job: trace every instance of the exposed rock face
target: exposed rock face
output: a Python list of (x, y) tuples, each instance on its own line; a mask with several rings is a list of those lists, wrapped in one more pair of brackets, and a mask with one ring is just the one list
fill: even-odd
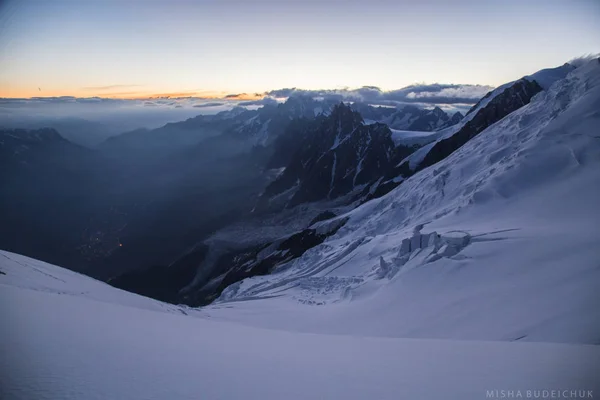
[(435, 144), (419, 165), (417, 171), (432, 165), (445, 158), (489, 126), (503, 118), (514, 111), (529, 103), (533, 96), (543, 90), (541, 86), (535, 81), (530, 81), (526, 79), (522, 79), (517, 81), (511, 86), (507, 88), (500, 94), (495, 97), (484, 107), (454, 135)]
[(319, 116), (313, 119), (307, 118), (299, 118), (290, 123), (284, 133), (280, 135), (275, 139), (273, 144), (274, 150), (273, 154), (267, 164), (267, 168), (273, 169), (276, 168), (288, 167), (290, 163), (291, 157), (299, 151), (307, 140), (310, 133), (317, 129), (325, 117)]
[(291, 122), (298, 119), (313, 120), (319, 115), (328, 113), (335, 103), (331, 101), (318, 101), (308, 96), (296, 95), (288, 98), (285, 102), (277, 104), (268, 104), (256, 111), (256, 115), (248, 119), (242, 124), (233, 129), (233, 134), (244, 140), (249, 140), (254, 146), (267, 146), (273, 143), (287, 129)]
[(330, 219), (336, 217), (336, 214), (331, 211), (324, 211), (319, 214), (314, 218), (312, 219), (308, 225), (309, 226), (311, 226), (316, 223), (322, 221)]
[[(466, 115), (476, 114), (451, 136), (436, 143), (428, 150), (424, 157), (415, 167), (410, 165), (409, 161), (400, 162), (391, 170), (375, 185), (361, 195), (363, 202), (382, 196), (401, 184), (404, 179), (429, 166), (441, 161), (485, 129), (514, 111), (529, 103), (532, 97), (543, 89), (536, 81), (523, 78), (515, 82), (491, 99), (493, 91), (485, 95)], [(462, 120), (463, 116), (454, 114), (453, 119)]]
[(366, 121), (374, 121), (383, 123), (387, 125), (392, 129), (418, 131), (436, 131), (456, 124), (464, 117), (459, 111), (450, 116), (438, 107), (431, 109), (425, 109), (410, 105), (407, 105), (400, 108), (390, 107), (374, 106), (358, 102), (350, 105), (352, 109), (359, 112)]
[(282, 175), (271, 184), (265, 191), (263, 198), (269, 198), (290, 191), (289, 207), (302, 203), (326, 199), (332, 199), (349, 193), (357, 187), (370, 184), (378, 180), (390, 170), (404, 157), (411, 153), (414, 149), (403, 146), (396, 146), (391, 138), (391, 132), (387, 126), (379, 123), (365, 125), (360, 114), (342, 103), (333, 109), (329, 116), (322, 119), (316, 128), (293, 133), (294, 137), (299, 137), (298, 148)]
[(399, 111), (396, 107), (391, 107), (375, 106), (360, 102), (355, 102), (349, 105), (353, 110), (359, 112), (365, 120), (377, 121), (381, 122), (390, 117)]
[(432, 131), (437, 130), (447, 125), (451, 118), (442, 110), (438, 107), (436, 107), (432, 110), (421, 110), (423, 111), (416, 120), (409, 125), (408, 130), (423, 131)]
[(446, 126), (444, 126), (444, 128), (447, 126), (452, 126), (460, 122), (464, 117), (463, 113), (457, 112), (453, 114)]
[(436, 131), (453, 125), (459, 122), (463, 117), (460, 112), (455, 113), (452, 117), (438, 107), (430, 110), (424, 109), (409, 105), (397, 110), (390, 115), (377, 120), (386, 124), (392, 129), (418, 131)]
[[(276, 177), (265, 189), (259, 201), (269, 211), (278, 211), (270, 206), (273, 199), (290, 208), (303, 203), (341, 198), (335, 205), (366, 201), (386, 194), (416, 172), (445, 158), (488, 127), (528, 103), (542, 88), (534, 79), (522, 79), (491, 92), (469, 111), (467, 121), (434, 137), (444, 139), (428, 145), (421, 162), (413, 165), (400, 162), (417, 149), (394, 144), (389, 127), (379, 122), (366, 124), (357, 108), (372, 121), (386, 121), (402, 129), (430, 131), (452, 126), (464, 119), (460, 112), (450, 116), (440, 109), (422, 110), (409, 106), (399, 110), (357, 104), (339, 104), (330, 109), (310, 98), (291, 98), (283, 104), (272, 104), (247, 118), (226, 133), (229, 137), (246, 138), (254, 147), (273, 152), (268, 163), (260, 164)], [(110, 282), (116, 286), (167, 301), (197, 306), (210, 303), (222, 294), (222, 299), (238, 292), (250, 297), (254, 295), (253, 290), (245, 291), (244, 278), (271, 273), (333, 235), (345, 223), (332, 212), (322, 212), (307, 224), (295, 228), (295, 233), (280, 233), (242, 246), (227, 239), (218, 243), (203, 242), (210, 247), (189, 254), (167, 268), (154, 268), (136, 272), (135, 279), (125, 276)], [(391, 260), (380, 259), (375, 269), (379, 278), (390, 276), (405, 268), (433, 261), (441, 257), (456, 257), (469, 244), (470, 236), (461, 232), (450, 232), (440, 235), (435, 232), (421, 233), (421, 225), (412, 236), (403, 241), (397, 257)], [(288, 212), (301, 212), (312, 205), (304, 205)], [(230, 117), (242, 116), (244, 111)]]
[(199, 115), (181, 122), (169, 123), (159, 128), (150, 130), (144, 129), (139, 129), (121, 134), (108, 139), (100, 145), (100, 149), (108, 153), (120, 155), (162, 156), (189, 148), (207, 140), (226, 141), (229, 148), (238, 147), (246, 151), (255, 146), (266, 146), (270, 144), (285, 130), (292, 120), (300, 118), (314, 119), (316, 115), (328, 111), (334, 103), (315, 100), (307, 96), (293, 96), (283, 103), (267, 104), (256, 110), (249, 110), (243, 107), (238, 107), (212, 115)]

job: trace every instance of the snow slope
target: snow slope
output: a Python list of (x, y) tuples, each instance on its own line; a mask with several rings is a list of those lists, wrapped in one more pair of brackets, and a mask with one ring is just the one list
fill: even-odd
[(573, 71), (576, 67), (566, 62), (564, 65), (557, 67), (553, 68), (549, 68), (541, 70), (525, 78), (531, 80), (535, 80), (540, 86), (546, 90), (555, 82), (559, 80), (564, 79), (569, 73)]
[[(413, 170), (420, 164), (427, 154), (437, 142), (450, 137), (456, 133), (475, 117), (480, 110), (484, 108), (496, 97), (508, 88), (514, 85), (518, 81), (513, 81), (504, 84), (496, 88), (487, 94), (461, 119), (459, 123), (435, 132), (435, 136), (430, 137), (433, 141), (422, 142), (423, 146), (398, 164), (400, 165), (408, 160), (410, 169)], [(522, 78), (531, 81), (535, 80), (544, 90), (548, 90), (554, 83), (565, 78), (568, 74), (576, 68), (568, 63), (558, 67), (544, 69)]]
[(133, 294), (126, 293), (86, 277), (55, 266), (6, 252), (0, 252), (0, 300), (2, 316), (0, 327), (0, 370), (2, 374), (0, 398), (5, 399), (287, 399), (339, 398), (350, 399), (446, 398), (479, 399), (486, 398), (488, 391), (521, 390), (524, 397), (528, 390), (600, 390), (592, 373), (600, 368), (600, 347), (531, 343), (469, 342), (319, 335), (244, 327), (238, 324), (216, 321), (201, 310), (179, 310)]
[(424, 145), (434, 141), (441, 137), (441, 131), (422, 132), (418, 131), (410, 131), (391, 129), (392, 135), (392, 139), (396, 145), (403, 145), (407, 146), (418, 145)]
[[(210, 311), (214, 318), (230, 319), (229, 310), (235, 309), (235, 320), (251, 325), (322, 333), (401, 337), (424, 337), (481, 340), (517, 340), (600, 344), (600, 314), (596, 311), (600, 300), (600, 213), (600, 63), (595, 60), (576, 70), (533, 99), (531, 103), (492, 125), (443, 161), (414, 175), (386, 196), (369, 202), (343, 216), (351, 219), (338, 233), (271, 275), (249, 279), (228, 288)], [(439, 239), (422, 239), (413, 232), (441, 234)], [(409, 251), (402, 241), (413, 238)]]

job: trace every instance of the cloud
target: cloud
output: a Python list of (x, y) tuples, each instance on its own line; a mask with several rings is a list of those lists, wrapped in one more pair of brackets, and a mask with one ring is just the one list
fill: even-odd
[(87, 91), (101, 91), (118, 89), (131, 88), (140, 87), (143, 85), (131, 84), (116, 84), (118, 85), (97, 86), (87, 87), (83, 87), (82, 90)]
[(231, 100), (259, 100), (263, 98), (266, 94), (267, 93), (253, 93), (255, 94), (249, 93), (241, 93), (237, 94), (228, 94), (224, 96), (224, 99)]
[(261, 99), (248, 101), (239, 102), (238, 105), (241, 106), (254, 106), (259, 105), (257, 106), (266, 105), (275, 105), (279, 103), (275, 98), (266, 96)]
[(589, 53), (591, 54), (585, 54), (581, 56), (572, 59), (567, 63), (577, 67), (579, 67), (588, 62), (594, 59), (596, 59), (600, 58), (600, 53), (593, 54)]
[(454, 104), (474, 104), (489, 91), (494, 88), (490, 86), (478, 85), (444, 84), (415, 84), (401, 89), (386, 91), (374, 86), (365, 86), (355, 89), (315, 90), (305, 90), (294, 88), (287, 88), (270, 91), (268, 95), (277, 98), (288, 97), (295, 95), (304, 95), (316, 98), (350, 101), (359, 101), (377, 105), (397, 105), (409, 103)]
[(144, 99), (174, 99), (181, 98), (194, 97), (198, 94), (195, 92), (189, 91), (191, 92), (178, 92), (162, 93), (143, 96)]
[(225, 105), (225, 103), (215, 102), (210, 102), (208, 103), (196, 104), (192, 107), (198, 108), (215, 107)]
[(144, 97), (143, 93), (142, 93), (138, 91), (127, 91), (123, 92), (109, 92), (101, 93), (102, 98), (111, 98), (130, 99)]
[[(384, 90), (375, 86), (365, 86), (357, 88), (324, 89), (308, 90), (293, 87), (274, 90), (263, 93), (249, 93), (245, 92), (229, 94), (199, 90), (182, 92), (156, 93), (152, 94), (135, 91), (105, 91), (99, 97), (79, 98), (67, 96), (61, 97), (32, 97), (30, 101), (55, 103), (86, 102), (131, 101), (143, 105), (143, 101), (151, 101), (154, 105), (173, 108), (179, 106), (200, 109), (198, 108), (245, 106), (255, 107), (282, 101), (291, 96), (304, 96), (331, 101), (351, 101), (362, 102), (376, 106), (384, 106), (397, 107), (409, 104), (421, 107), (429, 107), (445, 105), (454, 105), (458, 108), (463, 108), (467, 105), (473, 105), (488, 92), (494, 88), (490, 86), (461, 84), (443, 84), (437, 83), (431, 84), (420, 83), (394, 90)], [(137, 85), (112, 85), (87, 89), (102, 90), (139, 86)], [(583, 61), (576, 59), (575, 63)]]
[(432, 108), (436, 106), (449, 113), (457, 111), (465, 112), (492, 88), (488, 86), (451, 84), (439, 84), (417, 84), (395, 90), (384, 90), (375, 86), (365, 86), (357, 88), (306, 90), (295, 88), (284, 88), (262, 93), (245, 93), (229, 94), (205, 91), (164, 93), (151, 96), (146, 95), (128, 99), (118, 96), (109, 98), (106, 93), (96, 97), (77, 98), (72, 96), (50, 97), (35, 97), (27, 99), (14, 99), (6, 98), (0, 99), (0, 112), (5, 119), (7, 115), (16, 116), (52, 115), (85, 116), (96, 118), (104, 118), (109, 115), (113, 118), (117, 115), (144, 115), (161, 120), (169, 115), (169, 121), (201, 114), (212, 114), (239, 106), (251, 109), (281, 102), (292, 96), (308, 96), (318, 100), (356, 102), (361, 102), (375, 106), (402, 107), (408, 105), (413, 105), (422, 108)]

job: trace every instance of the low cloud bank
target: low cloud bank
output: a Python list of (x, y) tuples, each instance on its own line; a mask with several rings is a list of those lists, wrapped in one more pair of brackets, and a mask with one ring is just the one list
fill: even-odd
[(231, 94), (219, 99), (196, 97), (165, 97), (142, 99), (121, 99), (94, 97), (80, 98), (71, 96), (20, 98), (0, 98), (0, 127), (16, 127), (29, 125), (33, 121), (38, 121), (40, 125), (48, 120), (75, 118), (104, 124), (113, 133), (121, 132), (142, 127), (153, 128), (172, 122), (180, 121), (201, 114), (210, 115), (239, 106), (252, 109), (284, 101), (291, 96), (309, 96), (315, 99), (356, 102), (363, 102), (376, 106), (402, 107), (409, 104), (425, 108), (437, 106), (450, 113), (457, 111), (466, 111), (492, 88), (488, 86), (474, 85), (439, 84), (417, 84), (396, 90), (384, 91), (377, 87), (367, 86), (355, 89), (336, 89), (306, 90), (295, 88), (287, 88), (270, 91), (262, 94)]

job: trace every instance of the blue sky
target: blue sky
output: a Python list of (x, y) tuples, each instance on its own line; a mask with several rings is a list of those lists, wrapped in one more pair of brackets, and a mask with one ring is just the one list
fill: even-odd
[(229, 93), (253, 93), (288, 87), (309, 89), (374, 86), (387, 90), (399, 88), (418, 82), (467, 83), (495, 86), (546, 67), (557, 66), (576, 56), (600, 52), (600, 0), (411, 1), (230, 1), (84, 0), (80, 1), (6, 0), (0, 3), (0, 97), (19, 97), (71, 95), (84, 96), (138, 97), (174, 93), (211, 97)]

